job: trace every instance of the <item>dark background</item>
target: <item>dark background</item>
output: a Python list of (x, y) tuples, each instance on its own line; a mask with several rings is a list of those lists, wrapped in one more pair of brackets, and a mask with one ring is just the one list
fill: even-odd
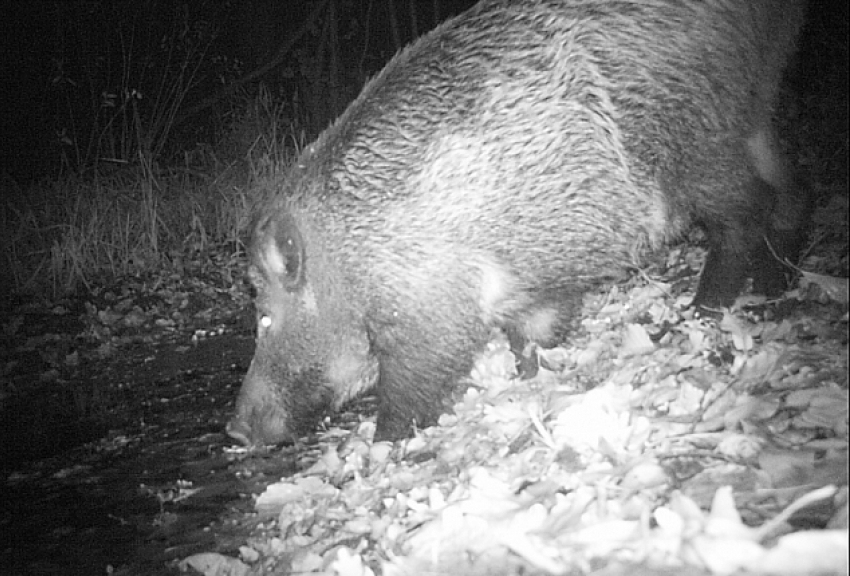
[[(3, 58), (0, 72), (4, 113), (0, 115), (0, 174), (21, 184), (66, 169), (78, 170), (98, 156), (105, 159), (115, 152), (90, 141), (105, 128), (104, 107), (119, 105), (127, 89), (141, 92), (141, 122), (153, 104), (163, 79), (189, 60), (199, 65), (191, 88), (183, 100), (163, 158), (202, 143), (213, 144), (235, 96), (248, 97), (262, 82), (276, 98), (302, 108), (298, 122), (313, 137), (355, 96), (366, 79), (381, 69), (397, 49), (439, 22), (473, 5), (472, 0), (276, 0), (176, 2), (149, 0), (115, 2), (6, 2), (0, 20)], [(203, 47), (203, 58), (189, 59), (190, 45)], [(320, 11), (311, 24), (305, 24), (312, 11)], [(73, 158), (72, 147), (89, 152)], [(176, 37), (178, 46), (163, 46)], [(317, 90), (318, 80), (325, 81), (325, 89)], [(297, 35), (297, 42), (280, 54)]]
[[(0, 20), (3, 58), (0, 72), (3, 108), (0, 123), (0, 174), (20, 184), (65, 170), (80, 170), (101, 159), (132, 161), (103, 144), (104, 125), (110, 121), (104, 107), (117, 105), (129, 89), (141, 93), (140, 122), (152, 124), (150, 108), (160, 87), (188, 59), (186, 46), (164, 50), (163, 40), (186, 37), (204, 50), (195, 75), (180, 104), (164, 148), (155, 150), (165, 163), (179, 151), (219, 140), (235, 95), (249, 97), (262, 82), (276, 99), (289, 105), (293, 122), (311, 139), (347, 105), (368, 77), (378, 71), (396, 50), (441, 21), (473, 5), (472, 0), (276, 0), (171, 2), (154, 0), (133, 0), (116, 2), (5, 2)], [(847, 94), (847, 0), (810, 0), (810, 19), (802, 38), (795, 76), (801, 95), (813, 91)], [(846, 104), (826, 112), (841, 127), (847, 124)], [(846, 141), (846, 127), (837, 130)], [(307, 18), (318, 9), (318, 13), (310, 24)]]

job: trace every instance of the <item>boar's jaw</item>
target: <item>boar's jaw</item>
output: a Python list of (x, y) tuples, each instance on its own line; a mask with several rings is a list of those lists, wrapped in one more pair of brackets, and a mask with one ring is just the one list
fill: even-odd
[(296, 374), (280, 375), (275, 369), (255, 359), (244, 381), (237, 403), (235, 415), (227, 425), (226, 430), (229, 435), (248, 447), (252, 447), (290, 442), (313, 431), (321, 419), (330, 410), (333, 391), (319, 380), (320, 370), (308, 369)]

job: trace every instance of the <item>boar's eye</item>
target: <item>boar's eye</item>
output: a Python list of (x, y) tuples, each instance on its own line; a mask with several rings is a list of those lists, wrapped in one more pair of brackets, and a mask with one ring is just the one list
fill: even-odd
[(272, 317), (266, 314), (258, 314), (257, 323), (257, 337), (262, 337), (271, 327), (273, 323)]

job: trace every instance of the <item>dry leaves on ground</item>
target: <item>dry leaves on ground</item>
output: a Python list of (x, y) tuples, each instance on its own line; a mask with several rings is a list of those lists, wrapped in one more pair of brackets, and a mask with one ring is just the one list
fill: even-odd
[(624, 574), (737, 574), (802, 575), (847, 574), (847, 438), (848, 432), (847, 317), (805, 317), (792, 321), (757, 321), (740, 312), (726, 314), (719, 323), (701, 320), (665, 301), (666, 286), (656, 284), (588, 299), (583, 330), (567, 347), (541, 352), (543, 370), (530, 382), (513, 378), (514, 359), (503, 340), (494, 340), (472, 373), (470, 387), (450, 416), (397, 447), (367, 441), (373, 424), (366, 421), (351, 438), (330, 430), (324, 453), (311, 468), (268, 488), (256, 501), (257, 511), (272, 519), (272, 537), (267, 530), (243, 547), (240, 559), (211, 555), (193, 556), (182, 563), (207, 575), (288, 573), (345, 576)]

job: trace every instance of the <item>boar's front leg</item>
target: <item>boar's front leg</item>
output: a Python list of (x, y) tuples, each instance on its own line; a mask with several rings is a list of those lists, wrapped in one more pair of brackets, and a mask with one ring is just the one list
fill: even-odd
[(402, 318), (400, 314), (395, 314), (391, 322), (384, 323), (374, 333), (373, 343), (380, 365), (380, 374), (376, 391), (378, 399), (378, 416), (375, 440), (394, 440), (410, 436), (414, 430), (436, 424), (440, 416), (452, 407), (452, 395), (459, 380), (468, 375), (473, 365), (476, 353), (486, 344), (488, 333), (487, 328), (473, 307), (464, 307), (455, 293), (454, 302), (444, 301), (432, 314), (418, 313)]

